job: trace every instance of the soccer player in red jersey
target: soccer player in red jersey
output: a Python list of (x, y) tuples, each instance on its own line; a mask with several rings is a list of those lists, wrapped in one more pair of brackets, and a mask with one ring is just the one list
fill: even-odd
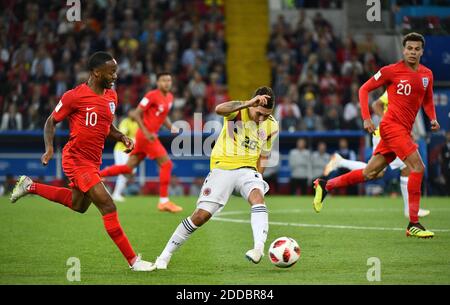
[(172, 87), (172, 78), (169, 73), (163, 72), (157, 74), (157, 89), (147, 92), (140, 102), (136, 110), (131, 112), (131, 116), (135, 119), (139, 126), (136, 136), (136, 142), (134, 150), (131, 152), (128, 161), (125, 165), (114, 165), (103, 169), (100, 173), (101, 177), (114, 176), (121, 174), (131, 174), (134, 168), (146, 157), (156, 160), (159, 167), (160, 189), (160, 198), (158, 208), (161, 211), (166, 211), (174, 213), (182, 211), (182, 208), (169, 200), (168, 194), (168, 190), (173, 164), (168, 155), (166, 150), (159, 140), (157, 134), (162, 124), (165, 125), (171, 132), (178, 133), (179, 129), (173, 125), (168, 117), (169, 112), (173, 102), (173, 96), (170, 91)]
[(440, 126), (437, 121), (433, 101), (433, 75), (431, 70), (420, 64), (420, 59), (423, 54), (425, 42), (424, 37), (417, 33), (410, 33), (403, 38), (403, 60), (382, 68), (359, 89), (359, 96), (362, 115), (364, 122), (364, 129), (371, 133), (375, 132), (375, 127), (371, 119), (368, 104), (368, 93), (373, 90), (384, 85), (388, 88), (389, 104), (388, 109), (380, 124), (380, 130), (381, 140), (367, 166), (363, 169), (355, 170), (327, 181), (320, 179), (314, 181), (315, 196), (313, 204), (317, 213), (321, 210), (323, 201), (328, 191), (338, 188), (356, 184), (375, 179), (382, 170), (398, 156), (408, 167), (411, 171), (407, 187), (409, 198), (409, 215), (410, 221), (407, 227), (406, 235), (421, 238), (433, 238), (434, 233), (425, 229), (418, 221), (418, 214), (420, 203), (421, 185), (425, 167), (418, 151), (418, 146), (414, 142), (411, 136), (412, 127), (419, 109), (423, 105), (425, 112), (430, 120), (432, 132), (439, 130)]
[(62, 164), (64, 172), (71, 182), (69, 188), (56, 187), (33, 182), (28, 176), (21, 176), (10, 197), (13, 203), (27, 194), (36, 194), (47, 199), (61, 204), (79, 213), (84, 213), (93, 202), (101, 213), (106, 231), (117, 246), (133, 271), (151, 271), (155, 268), (154, 264), (141, 259), (140, 255), (136, 255), (119, 222), (115, 204), (102, 182), (99, 173), (105, 139), (109, 137), (117, 141), (122, 141), (130, 152), (134, 146), (134, 142), (120, 132), (113, 124), (114, 113), (117, 105), (117, 93), (111, 88), (117, 77), (117, 61), (107, 52), (96, 52), (89, 58), (88, 65), (90, 75), (88, 81), (65, 93), (46, 122), (44, 128), (45, 152), (41, 158), (43, 165), (47, 165), (53, 154), (53, 140), (57, 123), (68, 117), (70, 125), (70, 137), (68, 142), (64, 147), (62, 155)]

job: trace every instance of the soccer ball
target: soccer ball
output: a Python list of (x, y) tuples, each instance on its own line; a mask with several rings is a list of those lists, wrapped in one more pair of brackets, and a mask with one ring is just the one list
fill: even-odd
[(301, 250), (298, 244), (294, 239), (287, 237), (280, 237), (273, 241), (269, 248), (268, 252), (270, 261), (276, 266), (282, 268), (286, 268), (290, 267), (296, 263), (300, 257)]

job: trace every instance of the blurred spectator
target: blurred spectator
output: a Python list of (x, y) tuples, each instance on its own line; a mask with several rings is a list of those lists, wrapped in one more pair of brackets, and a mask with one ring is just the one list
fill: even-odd
[(23, 125), (22, 124), (22, 114), (19, 112), (17, 112), (17, 108), (15, 104), (14, 103), (10, 103), (8, 107), (8, 111), (3, 114), (1, 124), (0, 130), (22, 130)]
[(179, 181), (178, 177), (177, 177), (174, 175), (172, 175), (171, 180), (169, 186), (169, 196), (183, 196), (184, 194), (184, 189), (182, 185)]
[(302, 130), (309, 131), (313, 131), (322, 130), (322, 125), (321, 118), (314, 113), (314, 110), (312, 106), (307, 106), (305, 116), (303, 117), (301, 121), (300, 128)]
[(300, 121), (301, 115), (299, 107), (288, 97), (286, 96), (281, 104), (277, 105), (274, 116), (281, 126), (281, 130), (293, 132), (297, 130)]
[(201, 189), (203, 185), (204, 181), (203, 177), (196, 177), (193, 182), (193, 183), (190, 184), (189, 191), (189, 195), (192, 196), (199, 196)]
[(324, 118), (323, 120), (323, 124), (326, 130), (340, 130), (341, 128), (340, 116), (336, 108), (328, 108)]
[(330, 160), (330, 156), (326, 151), (327, 147), (325, 142), (319, 142), (317, 146), (317, 151), (314, 151), (311, 156), (311, 163), (312, 171), (311, 173), (312, 181), (319, 177), (322, 177), (324, 168), (329, 161)]
[(361, 129), (361, 122), (359, 106), (359, 99), (357, 95), (353, 94), (351, 98), (351, 101), (346, 104), (344, 108), (343, 117), (343, 129), (347, 129), (356, 130)]
[(294, 196), (297, 192), (298, 187), (300, 187), (301, 195), (305, 195), (307, 192), (308, 181), (311, 175), (311, 153), (307, 148), (305, 139), (298, 139), (296, 148), (291, 150), (289, 153), (289, 167), (291, 172), (290, 185), (290, 193)]
[[(356, 152), (349, 148), (348, 141), (346, 138), (340, 138), (339, 141), (339, 147), (337, 151), (336, 152), (345, 159), (354, 161), (358, 159), (357, 158)], [(349, 194), (356, 195), (358, 191), (358, 190), (357, 186), (351, 186), (346, 188), (346, 193)], [(339, 168), (336, 175), (339, 176), (344, 174), (350, 171), (350, 170), (342, 168)], [(395, 181), (398, 181), (398, 178), (396, 178)]]
[(128, 178), (126, 187), (125, 188), (123, 192), (124, 195), (127, 196), (132, 196), (139, 195), (141, 190), (141, 188), (138, 182), (136, 181), (135, 176), (136, 175), (130, 175)]

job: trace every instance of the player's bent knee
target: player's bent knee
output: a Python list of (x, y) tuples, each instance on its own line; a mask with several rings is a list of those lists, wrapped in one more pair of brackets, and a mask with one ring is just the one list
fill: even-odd
[(248, 200), (250, 204), (260, 204), (264, 202), (264, 196), (262, 191), (258, 188), (253, 188), (255, 189), (252, 189), (249, 195)]

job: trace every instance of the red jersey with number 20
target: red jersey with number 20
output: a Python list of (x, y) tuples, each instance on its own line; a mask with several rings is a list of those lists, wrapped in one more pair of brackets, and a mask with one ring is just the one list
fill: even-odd
[(89, 164), (100, 167), (105, 140), (110, 131), (110, 127), (113, 121), (114, 114), (117, 104), (117, 95), (115, 91), (111, 89), (106, 89), (103, 95), (96, 94), (85, 82), (75, 88), (66, 92), (62, 97), (52, 114), (55, 120), (59, 122), (68, 117), (70, 128), (70, 137), (68, 142), (63, 149), (63, 159), (71, 159), (71, 163), (79, 166)]
[(164, 122), (169, 112), (173, 102), (173, 95), (169, 92), (165, 97), (160, 90), (156, 89), (148, 92), (142, 99), (139, 104), (139, 108), (143, 109), (143, 122), (148, 131), (153, 133), (157, 133)]
[(402, 61), (383, 67), (368, 81), (360, 88), (360, 100), (363, 119), (370, 118), (368, 103), (368, 92), (373, 90), (383, 85), (387, 86), (389, 105), (387, 111), (383, 117), (382, 124), (395, 124), (405, 128), (409, 133), (411, 130), (418, 112), (422, 104), (427, 115), (430, 120), (435, 120), (436, 116), (433, 101), (433, 75), (431, 70), (420, 64), (416, 72)]

